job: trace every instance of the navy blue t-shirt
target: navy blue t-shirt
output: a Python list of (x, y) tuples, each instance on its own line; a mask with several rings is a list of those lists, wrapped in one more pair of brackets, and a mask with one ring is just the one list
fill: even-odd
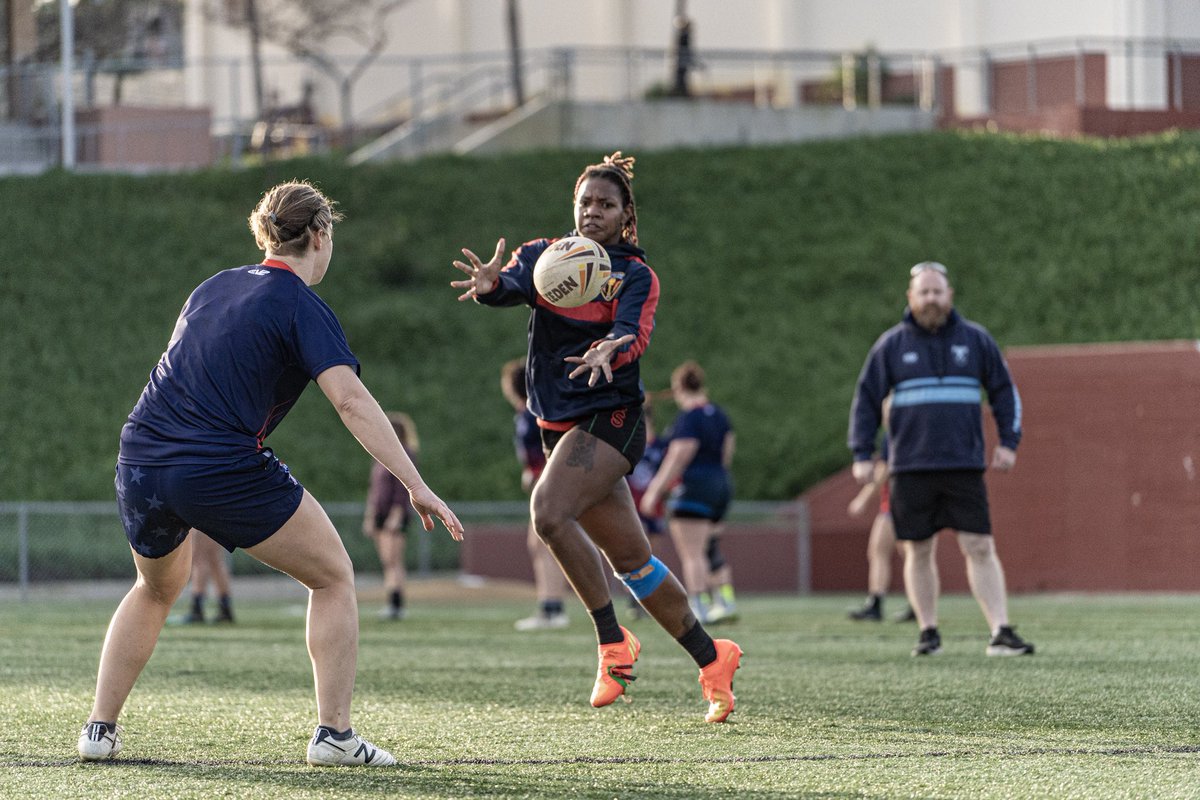
[(310, 381), (332, 366), (351, 365), (357, 373), (360, 367), (332, 310), (291, 269), (252, 265), (221, 271), (198, 286), (185, 303), (167, 347), (121, 433), (120, 463), (154, 465), (236, 460), (261, 449), (265, 440), (296, 402)]
[(694, 475), (724, 470), (722, 455), (726, 435), (733, 429), (728, 417), (722, 409), (713, 403), (708, 403), (703, 406), (680, 413), (673, 425), (672, 439), (697, 439), (699, 446), (697, 452), (685, 470), (683, 476), (685, 481)]

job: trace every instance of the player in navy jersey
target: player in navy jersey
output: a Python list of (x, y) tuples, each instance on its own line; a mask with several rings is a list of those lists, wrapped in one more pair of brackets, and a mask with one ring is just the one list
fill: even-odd
[[(540, 430), (537, 425), (537, 418), (527, 409), (525, 362), (524, 357), (507, 362), (501, 370), (501, 391), (514, 410), (514, 442), (517, 458), (522, 467), (521, 484), (523, 491), (531, 493), (546, 465), (546, 458), (541, 448)], [(564, 628), (570, 623), (564, 605), (564, 599), (567, 589), (566, 579), (553, 555), (537, 535), (531, 519), (527, 532), (526, 544), (534, 574), (535, 591), (538, 607), (534, 615), (517, 620), (514, 625), (515, 629), (522, 632)]]
[(469, 250), (453, 265), (468, 277), (450, 284), (463, 291), (458, 300), (473, 299), (484, 306), (530, 306), (527, 384), (530, 410), (537, 416), (548, 461), (530, 501), (537, 535), (548, 545), (596, 625), (600, 662), (590, 702), (596, 707), (607, 706), (627, 691), (641, 646), (636, 637), (618, 623), (598, 549), (651, 616), (688, 651), (701, 669), (700, 680), (709, 708), (705, 721), (722, 723), (734, 708), (732, 680), (742, 652), (733, 641), (712, 639), (689, 608), (683, 587), (660, 560), (653, 556), (624, 476), (636, 466), (644, 449), (643, 396), (638, 360), (649, 344), (659, 292), (658, 281), (638, 244), (636, 208), (631, 185), (633, 160), (616, 153), (585, 169), (574, 186), (574, 235), (585, 235), (606, 248), (613, 270), (598, 298), (576, 309), (558, 308), (538, 295), (531, 282), (534, 263), (553, 240), (540, 239), (523, 244), (504, 265), (505, 241), (499, 239), (493, 257), (486, 263)]
[(121, 433), (115, 484), (120, 516), (133, 553), (138, 579), (113, 616), (101, 654), (94, 706), (77, 744), (81, 760), (100, 760), (116, 756), (122, 745), (117, 718), (134, 684), (149, 659), (170, 608), (188, 581), (191, 557), (187, 534), (193, 526), (231, 551), (238, 546), (263, 563), (288, 574), (310, 590), (306, 640), (314, 671), (318, 726), (306, 754), (310, 765), (391, 765), (396, 759), (353, 732), (350, 715), (358, 645), (358, 617), (352, 564), (331, 521), (264, 441), (314, 379), (354, 437), (404, 483), (427, 531), (437, 516), (457, 541), (463, 529), (455, 514), (428, 488), (406, 454), (381, 408), (358, 378), (359, 366), (331, 309), (310, 289), (326, 275), (332, 251), (334, 222), (341, 218), (330, 201), (310, 184), (293, 182), (267, 190), (248, 220), (264, 261), (220, 272), (198, 286), (185, 303), (167, 347)]
[[(407, 532), (412, 520), (412, 508), (407, 489), (380, 461), (374, 461), (370, 470), (368, 496), (364, 511), (363, 533), (374, 542), (383, 572), (387, 604), (379, 611), (379, 618), (388, 621), (400, 621), (406, 617), (405, 593), (407, 578), (405, 555)], [(389, 412), (387, 416), (406, 452), (415, 465), (419, 449), (419, 440), (414, 421), (405, 412)]]
[(704, 371), (695, 361), (688, 361), (674, 369), (671, 382), (673, 395), (680, 412), (672, 427), (671, 441), (662, 465), (641, 501), (643, 512), (651, 509), (670, 492), (667, 504), (671, 537), (683, 566), (684, 580), (693, 610), (702, 619), (709, 619), (710, 612), (720, 605), (710, 622), (735, 616), (731, 578), (726, 576), (724, 584), (715, 592), (711, 606), (703, 598), (710, 590), (710, 574), (727, 567), (718, 547), (714, 547), (715, 535), (732, 499), (732, 481), (729, 471), (735, 445), (735, 435), (728, 417), (720, 407), (710, 401), (706, 392)]

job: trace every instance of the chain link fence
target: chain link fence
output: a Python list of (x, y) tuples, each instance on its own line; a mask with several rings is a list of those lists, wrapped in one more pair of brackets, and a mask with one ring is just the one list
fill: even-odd
[[(135, 572), (128, 544), (123, 534), (115, 502), (0, 502), (0, 586), (16, 587), (24, 600), (31, 585), (65, 581), (116, 579), (134, 580)], [(434, 531), (427, 533), (416, 519), (409, 532), (406, 553), (407, 568), (416, 575), (459, 570), (459, 547), (439, 524)], [(363, 503), (335, 502), (322, 505), (337, 528), (357, 570), (368, 573), (381, 570), (372, 540), (362, 534)], [(519, 523), (528, 515), (527, 502), (456, 503), (455, 510), (466, 525), (481, 521)], [(272, 570), (239, 550), (231, 557), (234, 575), (273, 574)]]
[[(0, 596), (28, 600), (33, 589), (42, 594), (61, 585), (133, 580), (137, 574), (122, 530), (115, 501), (88, 502), (0, 502)], [(532, 579), (525, 546), (528, 506), (527, 501), (457, 502), (451, 505), (466, 527), (469, 542), (455, 543), (440, 524), (429, 533), (415, 519), (407, 537), (406, 564), (413, 577), (455, 573), (521, 581)], [(753, 590), (810, 592), (812, 559), (806, 503), (735, 501), (724, 529), (723, 548), (739, 575), (739, 584)], [(361, 533), (364, 504), (356, 502), (334, 502), (321, 504), (339, 532), (358, 574), (372, 575), (382, 570), (372, 541)], [(234, 576), (276, 575), (272, 569), (239, 550), (229, 557)], [(674, 548), (666, 535), (655, 546), (667, 561), (674, 564)]]

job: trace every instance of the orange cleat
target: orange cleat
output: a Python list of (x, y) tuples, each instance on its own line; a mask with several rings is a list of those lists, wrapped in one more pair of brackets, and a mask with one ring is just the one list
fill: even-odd
[(718, 639), (713, 642), (717, 653), (717, 659), (701, 669), (699, 679), (705, 699), (711, 703), (704, 721), (711, 723), (720, 723), (725, 721), (734, 709), (736, 700), (733, 690), (733, 675), (739, 667), (743, 652), (739, 646), (731, 640)]
[(591, 705), (598, 708), (609, 705), (626, 693), (629, 683), (636, 679), (631, 672), (640, 652), (640, 641), (629, 631), (621, 626), (624, 641), (599, 646), (599, 666), (591, 697)]

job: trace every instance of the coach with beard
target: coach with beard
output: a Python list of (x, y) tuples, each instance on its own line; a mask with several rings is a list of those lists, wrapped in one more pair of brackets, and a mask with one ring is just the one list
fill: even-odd
[(933, 536), (942, 529), (953, 529), (966, 562), (969, 584), (991, 630), (985, 653), (990, 656), (1033, 654), (1034, 646), (1020, 638), (1009, 624), (1004, 573), (993, 542), (984, 476), (985, 467), (981, 404), (985, 391), (997, 425), (999, 440), (990, 462), (993, 469), (1007, 471), (1014, 466), (1021, 433), (1021, 407), (1018, 392), (996, 342), (983, 327), (960, 316), (953, 307), (953, 291), (944, 265), (926, 260), (912, 267), (907, 294), (908, 306), (903, 321), (885, 332), (873, 346), (859, 376), (850, 416), (849, 445), (854, 457), (853, 475), (861, 485), (871, 481), (883, 400), (892, 394), (888, 423), (891, 506), (897, 538), (905, 543), (904, 581), (922, 632), (912, 655), (935, 655), (942, 650), (937, 618), (939, 584)]

